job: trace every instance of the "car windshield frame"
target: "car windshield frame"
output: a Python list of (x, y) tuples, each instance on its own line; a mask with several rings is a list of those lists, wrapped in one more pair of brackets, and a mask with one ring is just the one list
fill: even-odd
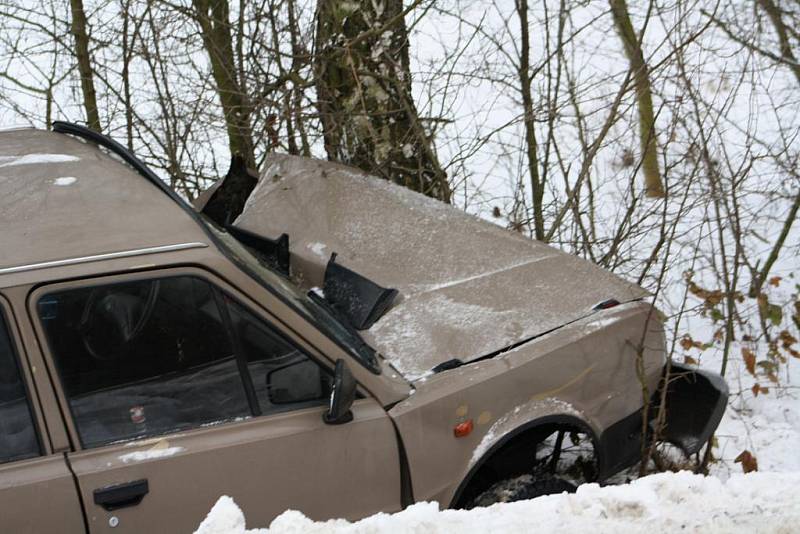
[(242, 270), (261, 285), (275, 294), (328, 337), (345, 350), (364, 367), (374, 374), (379, 375), (382, 371), (378, 352), (368, 344), (356, 330), (345, 321), (339, 318), (332, 308), (312, 298), (288, 277), (260, 259), (235, 237), (202, 214), (198, 214), (200, 219), (215, 238), (223, 253), (238, 264)]

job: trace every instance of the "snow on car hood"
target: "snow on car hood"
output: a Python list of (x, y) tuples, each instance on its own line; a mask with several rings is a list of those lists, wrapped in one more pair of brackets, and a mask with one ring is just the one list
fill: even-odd
[(234, 225), (272, 239), (283, 233), (289, 233), (293, 272), (305, 287), (321, 286), (325, 267), (332, 251), (339, 254), (336, 261), (386, 287), (396, 287), (401, 294), (385, 315), (367, 331), (362, 332), (363, 337), (409, 379), (418, 379), (438, 364), (453, 359), (470, 361), (549, 331), (590, 314), (595, 303), (613, 298), (623, 303), (646, 296), (648, 292), (584, 260), (485, 221), (446, 204), (352, 168), (328, 162), (273, 154)]

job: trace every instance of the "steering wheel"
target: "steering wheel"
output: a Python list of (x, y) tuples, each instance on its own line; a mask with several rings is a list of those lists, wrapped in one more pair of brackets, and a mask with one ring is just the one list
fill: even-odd
[(97, 360), (104, 361), (117, 359), (126, 355), (131, 346), (131, 342), (139, 336), (151, 318), (160, 292), (160, 280), (151, 280), (148, 285), (144, 298), (128, 293), (115, 290), (114, 286), (93, 289), (83, 308), (79, 324), (83, 344), (88, 353)]

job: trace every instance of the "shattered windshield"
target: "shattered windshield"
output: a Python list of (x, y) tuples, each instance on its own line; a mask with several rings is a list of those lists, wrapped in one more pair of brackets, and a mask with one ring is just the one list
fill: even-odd
[(325, 334), (349, 352), (373, 373), (380, 373), (380, 367), (375, 350), (368, 345), (356, 331), (337, 318), (335, 312), (320, 299), (313, 299), (285, 276), (257, 259), (248, 249), (232, 236), (201, 215), (202, 219), (232, 257), (245, 267), (245, 271), (273, 291), (314, 324)]

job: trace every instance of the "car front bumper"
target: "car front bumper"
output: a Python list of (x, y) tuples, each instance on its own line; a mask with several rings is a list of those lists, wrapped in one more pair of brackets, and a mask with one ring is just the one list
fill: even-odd
[[(648, 444), (654, 439), (676, 445), (688, 455), (696, 453), (707, 443), (720, 423), (727, 405), (728, 387), (723, 378), (717, 374), (672, 362), (669, 371), (669, 378), (666, 382), (667, 392), (663, 395), (664, 379), (659, 390), (654, 393), (648, 407), (648, 424), (644, 433), (642, 409), (610, 426), (599, 438), (599, 481), (603, 480), (637, 463), (642, 455), (642, 439), (645, 434)], [(656, 428), (662, 397), (665, 405), (663, 424), (659, 432)]]
[(678, 446), (687, 454), (696, 454), (711, 437), (719, 424), (726, 409), (729, 389), (725, 381), (719, 374), (691, 368), (682, 364), (672, 363), (670, 370), (670, 375), (667, 384), (665, 425), (658, 438)]

